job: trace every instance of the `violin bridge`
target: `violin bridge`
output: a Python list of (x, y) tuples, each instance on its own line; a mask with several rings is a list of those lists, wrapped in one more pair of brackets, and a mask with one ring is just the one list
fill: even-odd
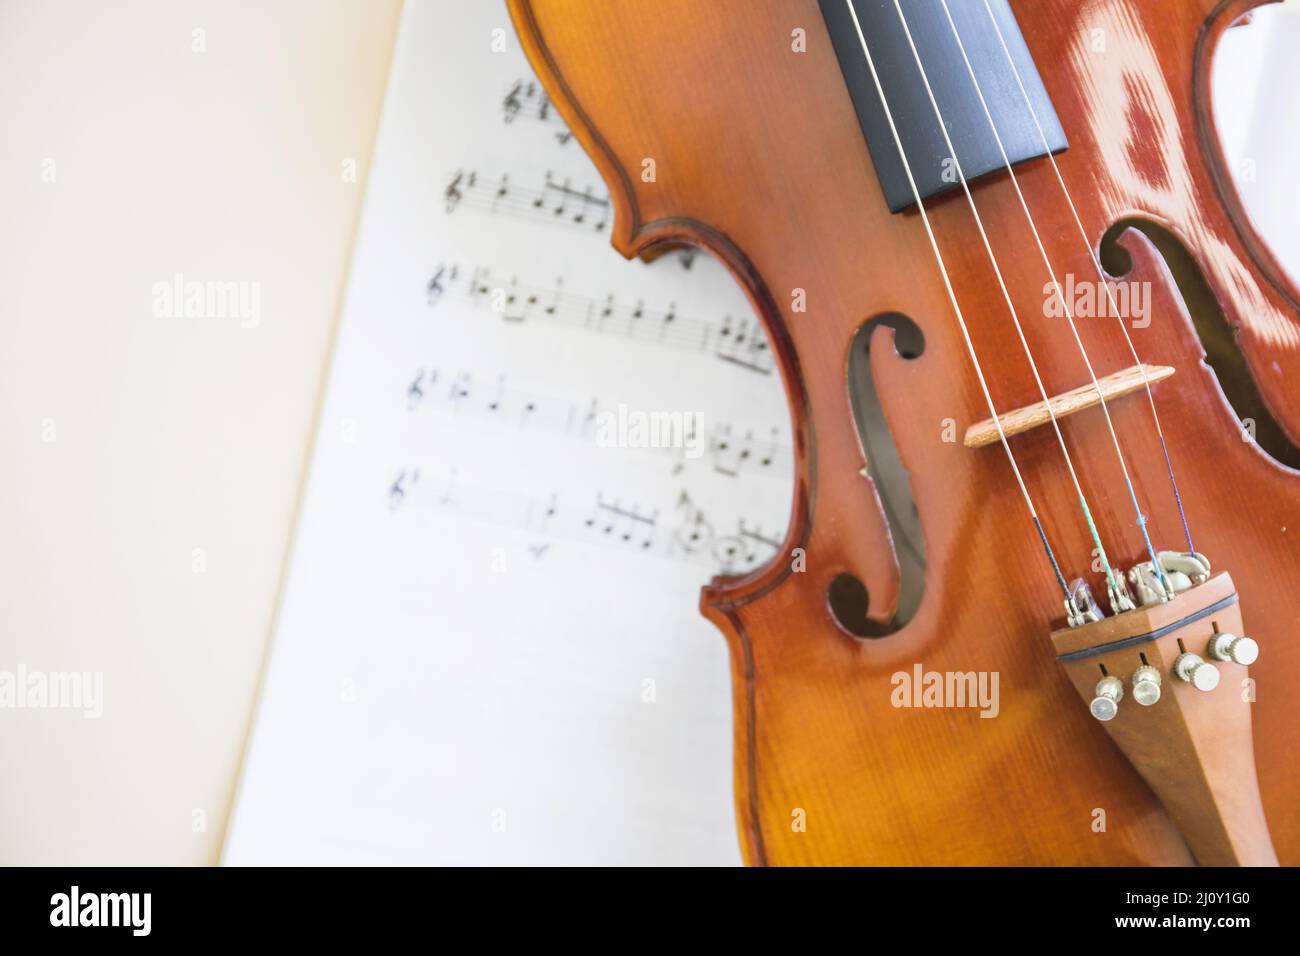
[[(1003, 433), (1009, 438), (1050, 422), (1053, 414), (1058, 420), (1115, 398), (1122, 397), (1144, 388), (1147, 383), (1154, 383), (1174, 375), (1174, 367), (1142, 364), (1100, 378), (1095, 385), (1090, 383), (1060, 394), (1050, 399), (1050, 411), (1048, 402), (1035, 403), (998, 416)], [(972, 425), (965, 431), (964, 446), (971, 448), (982, 447), (999, 441), (997, 422), (992, 417)]]

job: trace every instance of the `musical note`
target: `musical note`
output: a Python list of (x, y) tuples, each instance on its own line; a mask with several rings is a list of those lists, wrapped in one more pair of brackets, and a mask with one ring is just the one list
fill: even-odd
[(519, 79), (511, 83), (502, 101), (503, 121), (508, 124), (512, 123), (521, 116), (539, 121), (544, 124), (559, 125), (560, 129), (554, 132), (554, 137), (560, 145), (566, 145), (572, 138), (572, 133), (564, 124), (562, 119), (554, 109), (549, 97), (539, 87), (535, 81)]
[(494, 214), (497, 211), (498, 205), (509, 197), (510, 193), (509, 179), (508, 175), (503, 174), (499, 181), (493, 196), (489, 211)]
[(544, 532), (548, 529), (551, 519), (554, 518), (557, 512), (557, 495), (552, 493), (546, 503), (538, 528), (539, 531)]
[[(608, 497), (602, 490), (590, 495), (590, 507), (580, 510), (564, 504), (561, 492), (551, 492), (541, 496), (519, 494), (483, 485), (468, 485), (458, 482), (456, 468), (450, 468), (446, 479), (438, 484), (443, 490), (429, 490), (419, 486), (418, 471), (402, 470), (392, 488), (398, 489), (403, 511), (453, 512), (460, 517), (510, 528), (545, 539), (527, 546), (535, 558), (540, 558), (555, 541), (563, 540), (600, 546), (710, 567), (717, 573), (730, 574), (751, 570), (779, 551), (780, 542), (749, 527), (741, 518), (737, 534), (719, 535), (685, 489), (678, 493), (676, 511), (683, 515), (667, 536), (661, 536), (661, 509), (637, 503), (628, 504), (620, 497)], [(415, 481), (407, 480), (408, 473), (417, 477)]]
[(459, 410), (463, 401), (470, 396), (470, 376), (468, 372), (462, 371), (457, 373), (452, 382), (447, 396), (453, 412)]
[(447, 283), (455, 282), (459, 274), (458, 266), (453, 265), (449, 268), (441, 264), (436, 270), (426, 286), (426, 304), (431, 307), (436, 305), (443, 295)]
[(772, 428), (769, 441), (758, 441), (751, 429), (740, 440), (733, 436), (731, 425), (720, 425), (711, 439), (709, 448), (715, 470), (720, 473), (731, 476), (737, 475), (747, 468), (756, 469), (761, 472), (770, 472), (776, 463), (787, 450), (781, 446), (777, 439), (779, 433), (777, 428)]
[(766, 373), (771, 371), (772, 365), (770, 354), (766, 340), (755, 322), (748, 318), (737, 321), (727, 317), (719, 334), (715, 350), (716, 356), (720, 359), (749, 369)]
[[(505, 123), (511, 123), (519, 114), (523, 106), (520, 94), (525, 86), (525, 81), (519, 80), (514, 82), (503, 101), (503, 118)], [(528, 86), (529, 95), (531, 94), (535, 84), (529, 81)]]
[[(538, 428), (580, 440), (593, 441), (602, 415), (614, 415), (613, 407), (594, 397), (586, 401), (571, 400), (511, 387), (505, 374), (497, 374), (494, 388), (480, 394), (475, 391), (470, 374), (462, 370), (452, 375), (450, 387), (440, 394), (451, 414), (480, 414), (521, 428)], [(685, 468), (689, 448), (697, 448), (702, 437), (713, 472), (731, 478), (751, 472), (788, 481), (794, 451), (779, 440), (780, 428), (770, 427), (768, 440), (758, 440), (753, 429), (745, 429), (742, 438), (731, 423), (716, 423), (704, 437), (698, 434), (697, 420), (693, 417), (683, 423), (682, 442), (670, 446), (626, 449), (631, 452), (648, 451), (673, 456), (676, 474)], [(411, 411), (436, 405), (440, 396), (431, 389), (439, 377), (439, 370), (421, 368), (405, 387), (408, 407)]]
[(638, 507), (625, 508), (616, 500), (611, 503), (605, 501), (602, 494), (597, 493), (593, 514), (585, 520), (587, 527), (626, 543), (636, 543), (641, 549), (649, 549), (654, 542), (654, 537), (658, 516), (658, 510), (649, 515), (642, 514)]
[[(591, 439), (595, 432), (599, 411), (599, 404), (597, 398), (592, 398), (585, 411), (578, 413), (581, 415), (578, 425), (577, 434), (584, 439)], [(571, 414), (578, 411), (577, 406), (571, 406)]]
[[(407, 387), (407, 395), (408, 409), (415, 409), (423, 401), (425, 394), (423, 387), (425, 378), (425, 371), (421, 368)], [(436, 380), (437, 372), (435, 369), (429, 382), (430, 386)]]
[(502, 406), (502, 399), (504, 391), (505, 374), (498, 375), (498, 385), (497, 390), (493, 398), (488, 401), (487, 406), (488, 410), (492, 412), (496, 412), (500, 410)]
[(683, 552), (689, 555), (699, 554), (710, 546), (713, 538), (713, 531), (702, 511), (696, 506), (688, 493), (683, 490), (678, 497), (677, 510), (684, 514), (673, 532), (673, 541)]
[(513, 185), (506, 174), (494, 180), (480, 178), (476, 172), (465, 173), (462, 169), (454, 174), (444, 192), (446, 212), (454, 213), (463, 205), (493, 214), (503, 214), (536, 222), (553, 222), (579, 227), (598, 233), (606, 230), (613, 205), (608, 195), (590, 186), (576, 187), (569, 177), (559, 182), (551, 171), (546, 171), (541, 188)]
[(662, 309), (649, 308), (642, 298), (629, 305), (621, 304), (612, 291), (600, 297), (567, 291), (562, 276), (549, 286), (523, 284), (517, 276), (499, 280), (488, 267), (476, 267), (466, 281), (454, 282), (462, 273), (456, 266), (441, 267), (434, 277), (439, 283), (439, 296), (451, 296), (467, 301), (476, 308), (485, 307), (509, 322), (520, 323), (540, 321), (584, 331), (613, 336), (639, 343), (709, 355), (741, 370), (770, 376), (776, 366), (758, 324), (728, 316), (718, 323), (680, 313), (674, 301)]
[(388, 490), (389, 509), (394, 511), (401, 507), (405, 502), (412, 486), (419, 483), (419, 471), (415, 470), (409, 477), (406, 470), (402, 470)]
[(461, 189), (477, 189), (477, 174), (472, 172), (467, 175), (462, 171), (457, 171), (444, 191), (445, 206), (446, 212), (453, 213), (465, 197), (465, 192)]
[(777, 553), (782, 545), (779, 540), (763, 535), (758, 528), (748, 528), (744, 518), (738, 519), (738, 532), (733, 535), (717, 535), (712, 524), (687, 492), (683, 491), (679, 496), (676, 510), (682, 515), (672, 534), (673, 546), (684, 554), (697, 559), (705, 555), (709, 556), (723, 574), (732, 574), (753, 569)]

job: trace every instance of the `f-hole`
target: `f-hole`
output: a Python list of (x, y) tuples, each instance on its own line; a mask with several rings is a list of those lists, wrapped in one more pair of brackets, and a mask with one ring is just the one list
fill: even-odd
[(1164, 260), (1180, 292), (1206, 354), (1206, 358), (1242, 428), (1248, 420), (1254, 423), (1254, 439), (1259, 448), (1282, 465), (1300, 470), (1300, 450), (1290, 440), (1265, 403), (1236, 341), (1236, 336), (1193, 257), (1171, 232), (1148, 220), (1127, 217), (1107, 229), (1100, 246), (1102, 265), (1111, 276), (1122, 279), (1132, 268), (1131, 258), (1117, 241), (1130, 226), (1150, 239)]
[[(869, 619), (870, 594), (859, 578), (846, 572), (834, 577), (828, 589), (828, 604), (840, 627), (859, 638), (877, 639), (894, 634), (912, 619), (923, 597), (926, 562), (919, 513), (911, 493), (910, 482), (885, 419), (871, 369), (872, 336), (881, 325), (892, 329), (895, 355), (904, 360), (914, 360), (924, 352), (925, 336), (909, 317), (896, 313), (886, 313), (866, 321), (855, 334), (849, 361), (848, 382), (850, 400), (870, 476), (875, 485), (890, 530), (901, 580), (897, 610), (887, 623)], [(889, 336), (883, 334), (877, 341), (877, 346), (888, 347)]]

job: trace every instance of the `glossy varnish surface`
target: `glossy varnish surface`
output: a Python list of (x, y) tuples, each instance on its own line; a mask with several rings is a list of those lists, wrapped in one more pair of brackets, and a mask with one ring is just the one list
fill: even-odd
[[(606, 3), (510, 0), (515, 23), (543, 82), (610, 184), (617, 208), (613, 243), (624, 255), (650, 254), (667, 242), (698, 242), (726, 262), (750, 295), (774, 342), (791, 407), (798, 462), (793, 517), (782, 554), (758, 573), (706, 587), (701, 605), (730, 643), (735, 707), (736, 794), (742, 847), (749, 863), (1189, 864), (1187, 845), (1156, 798), (1080, 702), (1047, 637), (1062, 617), (1060, 597), (1001, 451), (942, 440), (948, 420), (960, 431), (988, 415), (917, 213), (888, 213), (815, 0), (622, 0)], [(1058, 160), (1093, 244), (1118, 220), (1132, 216), (1159, 222), (1189, 250), (1231, 325), (1262, 395), (1294, 442), (1300, 433), (1300, 354), (1297, 293), (1252, 230), (1222, 168), (1209, 111), (1209, 62), (1219, 36), (1251, 0), (1021, 0), (1012, 6), (1072, 145)], [(1248, 443), (1215, 378), (1164, 261), (1140, 232), (1121, 239), (1133, 262), (1126, 279), (1152, 283), (1151, 327), (1132, 332), (1142, 362), (1176, 367), (1178, 374), (1154, 387), (1197, 545), (1237, 582), (1245, 626), (1262, 647), (1253, 717), (1260, 792), (1279, 860), (1300, 864), (1300, 771), (1294, 758), (1297, 734), (1300, 478)], [(862, 642), (840, 630), (826, 608), (827, 585), (840, 572), (857, 574), (871, 592), (871, 617), (888, 621), (898, 596), (898, 570), (886, 523), (869, 481), (846, 390), (848, 351), (858, 325), (881, 312), (905, 312), (925, 333), (925, 354), (905, 363), (884, 348), (872, 349), (873, 374), (919, 510), (928, 560), (925, 596), (914, 620), (890, 638)], [(959, 193), (927, 204), (998, 407), (1012, 409), (1040, 400), (964, 198)], [(1045, 271), (1008, 178), (994, 175), (973, 190), (1050, 395), (1088, 381), (1064, 320), (1043, 318)], [(1127, 568), (1144, 554), (1103, 418), (1093, 409), (1061, 423), (1112, 560)], [(1014, 438), (1014, 449), (1067, 574), (1092, 579), (1092, 547), (1049, 428)], [(1144, 395), (1116, 400), (1111, 410), (1157, 546), (1179, 548), (1182, 534)], [(926, 671), (997, 671), (1001, 709), (993, 720), (972, 709), (894, 708), (890, 676), (920, 663)], [(1095, 276), (1049, 164), (1036, 159), (1017, 173), (1058, 275)], [(1134, 364), (1115, 319), (1079, 319), (1080, 332), (1099, 376)], [(805, 289), (808, 312), (791, 312), (792, 289)], [(807, 53), (791, 51), (792, 30), (806, 30)], [(656, 181), (641, 180), (644, 158), (655, 159)], [(792, 572), (794, 548), (804, 548), (806, 571)], [(1106, 831), (1094, 831), (1097, 809), (1105, 811)]]

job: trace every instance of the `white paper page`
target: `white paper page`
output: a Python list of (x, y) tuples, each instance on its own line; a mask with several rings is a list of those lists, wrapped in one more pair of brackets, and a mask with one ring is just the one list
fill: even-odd
[[(766, 344), (738, 287), (713, 260), (670, 255), (651, 265), (624, 261), (609, 247), (609, 200), (599, 176), (535, 85), (503, 7), (494, 2), (416, 2), (406, 5), (294, 553), (224, 857), (226, 863), (387, 863), (727, 864), (739, 862), (732, 795), (731, 693), (725, 641), (697, 612), (699, 587), (720, 571), (743, 571), (769, 559), (784, 532), (791, 498), (791, 449), (785, 400)], [(637, 448), (648, 412), (684, 426), (697, 415), (699, 445), (673, 449)]]

